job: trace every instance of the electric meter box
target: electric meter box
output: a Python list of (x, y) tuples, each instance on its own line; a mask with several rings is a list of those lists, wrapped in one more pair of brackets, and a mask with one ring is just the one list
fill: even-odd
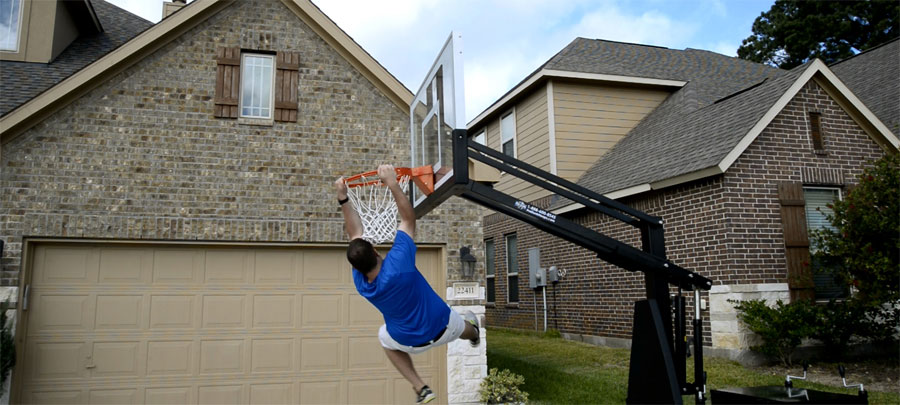
[(540, 253), (539, 248), (528, 248), (529, 287), (533, 289), (546, 286), (546, 269), (540, 268)]

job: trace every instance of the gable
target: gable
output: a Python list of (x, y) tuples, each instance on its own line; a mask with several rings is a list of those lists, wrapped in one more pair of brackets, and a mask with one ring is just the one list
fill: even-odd
[[(74, 74), (12, 112), (0, 118), (0, 142), (5, 142), (39, 122), (53, 112), (63, 107), (85, 93), (171, 42), (177, 40), (181, 35), (216, 14), (235, 5), (250, 4), (250, 0), (217, 0), (213, 1), (194, 2), (100, 59)], [(319, 10), (307, 0), (281, 0), (282, 5), (278, 15), (293, 18), (287, 29), (295, 25), (298, 17), (316, 34), (327, 43), (382, 92), (385, 97), (403, 111), (407, 110), (412, 94)], [(248, 40), (254, 33), (243, 32)], [(264, 41), (265, 34), (258, 37)]]

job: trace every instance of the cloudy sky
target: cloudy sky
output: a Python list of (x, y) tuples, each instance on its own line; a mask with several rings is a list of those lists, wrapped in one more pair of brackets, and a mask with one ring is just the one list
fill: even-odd
[[(471, 119), (574, 39), (581, 37), (654, 45), (675, 49), (697, 48), (734, 56), (742, 40), (750, 35), (753, 20), (772, 6), (775, 0), (396, 0), (384, 1), (362, 0), (314, 0), (312, 1), (413, 92), (418, 88), (449, 33), (455, 30), (463, 35), (467, 119)], [(107, 0), (155, 23), (161, 19), (161, 0)]]

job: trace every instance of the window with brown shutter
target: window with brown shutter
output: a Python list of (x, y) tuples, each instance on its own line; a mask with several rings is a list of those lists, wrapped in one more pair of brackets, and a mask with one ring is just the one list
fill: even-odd
[(275, 97), (275, 112), (274, 117), (275, 121), (292, 122), (296, 122), (298, 118), (298, 93), (299, 71), (299, 52), (278, 52), (276, 58)]
[(821, 120), (821, 113), (815, 112), (809, 112), (809, 118), (810, 134), (814, 149), (817, 152), (824, 152), (824, 147), (822, 135)]
[(214, 102), (214, 116), (224, 118), (237, 118), (239, 112), (238, 105), (238, 101), (240, 90), (240, 48), (234, 47), (220, 47), (217, 51), (217, 63), (216, 84)]
[(807, 230), (804, 195), (802, 183), (779, 183), (778, 188), (778, 194), (781, 207), (781, 214), (785, 247), (785, 257), (787, 264), (787, 277), (792, 301), (799, 299), (815, 299), (815, 293), (811, 265), (809, 246), (809, 238)]

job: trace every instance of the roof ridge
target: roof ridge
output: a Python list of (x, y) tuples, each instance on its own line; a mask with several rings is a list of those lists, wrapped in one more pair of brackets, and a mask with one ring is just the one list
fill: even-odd
[(827, 67), (831, 67), (865, 54), (887, 46), (896, 41), (900, 41), (900, 36), (895, 38), (887, 41), (870, 48), (869, 48), (847, 58), (834, 62)]
[(637, 43), (610, 40), (597, 38), (592, 38), (578, 37), (575, 39), (582, 39), (590, 41), (599, 41), (603, 42), (620, 44), (637, 46), (644, 47), (663, 49), (670, 50), (677, 50), (675, 49), (671, 49), (663, 46), (643, 44)]

